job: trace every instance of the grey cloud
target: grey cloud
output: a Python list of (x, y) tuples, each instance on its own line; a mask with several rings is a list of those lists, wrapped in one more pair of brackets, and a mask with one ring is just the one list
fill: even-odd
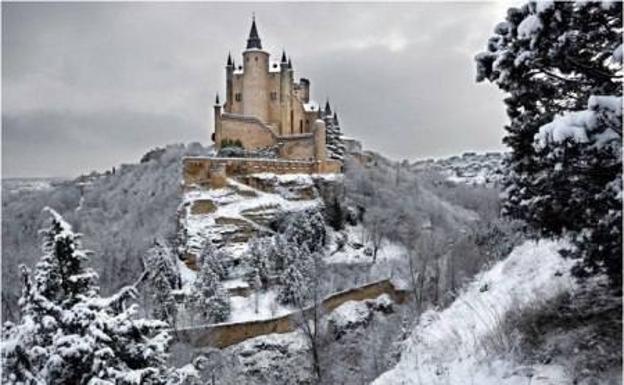
[(133, 160), (155, 145), (196, 140), (207, 144), (212, 126), (212, 103), (215, 93), (224, 89), (224, 60), (229, 50), (238, 59), (248, 31), (251, 13), (255, 10), (263, 45), (277, 56), (283, 47), (293, 58), (297, 77), (311, 78), (313, 96), (322, 103), (327, 95), (338, 109), (346, 134), (362, 139), (366, 146), (398, 159), (447, 155), (467, 150), (499, 150), (505, 119), (501, 95), (491, 86), (474, 84), (473, 55), (483, 47), (493, 27), (504, 15), (504, 7), (496, 3), (431, 3), (7, 3), (3, 4), (2, 62), (3, 66), (3, 176), (72, 175)]

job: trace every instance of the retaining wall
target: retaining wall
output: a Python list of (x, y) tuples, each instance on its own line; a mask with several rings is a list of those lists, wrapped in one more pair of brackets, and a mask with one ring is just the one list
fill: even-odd
[[(301, 317), (301, 312), (295, 312), (279, 317), (263, 320), (239, 323), (219, 324), (208, 325), (177, 330), (177, 337), (179, 341), (194, 347), (204, 347), (209, 346), (217, 348), (223, 348), (243, 341), (250, 338), (273, 333), (286, 333), (295, 331), (297, 327), (297, 322)], [(325, 298), (322, 302), (323, 311), (329, 312), (346, 302), (352, 300), (358, 301), (366, 299), (373, 299), (382, 294), (388, 294), (398, 304), (405, 302), (408, 293), (403, 290), (396, 289), (388, 279), (336, 293)], [(308, 308), (303, 311), (307, 313), (312, 309)]]
[(278, 174), (291, 174), (338, 173), (342, 172), (342, 166), (341, 162), (335, 160), (313, 161), (304, 161), (273, 159), (241, 158), (186, 157), (183, 160), (183, 180), (186, 187), (197, 185), (201, 187), (216, 188), (222, 187), (226, 184), (225, 176), (231, 176), (244, 175), (254, 173), (268, 172)]

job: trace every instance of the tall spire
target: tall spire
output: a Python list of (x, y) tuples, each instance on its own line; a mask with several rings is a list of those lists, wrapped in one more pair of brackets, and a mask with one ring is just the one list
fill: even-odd
[(227, 66), (232, 66), (234, 65), (232, 60), (231, 53), (228, 53), (227, 64)]
[(220, 104), (219, 95), (217, 92), (215, 100), (215, 106), (219, 106)]
[(288, 62), (287, 64), (289, 69), (292, 69), (292, 62), (290, 57), (288, 58)]
[(285, 63), (283, 64), (287, 63), (287, 60), (285, 50), (283, 50), (281, 59), (281, 63)]
[(247, 41), (247, 49), (251, 49), (255, 48), (258, 49), (262, 49), (261, 41), (259, 36), (258, 33), (255, 21), (255, 14), (252, 19), (252, 24), (248, 40)]
[(330, 100), (326, 99), (325, 110), (324, 108), (324, 113), (327, 117), (327, 115), (331, 115), (332, 113), (329, 101)]

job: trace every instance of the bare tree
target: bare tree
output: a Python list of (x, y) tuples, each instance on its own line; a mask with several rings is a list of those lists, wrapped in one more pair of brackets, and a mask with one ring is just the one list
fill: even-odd
[(311, 358), (314, 374), (318, 384), (322, 379), (321, 356), (323, 345), (323, 337), (321, 321), (323, 315), (322, 292), (321, 284), (323, 271), (321, 255), (317, 253), (312, 253), (310, 257), (311, 263), (307, 272), (307, 278), (305, 284), (296, 286), (295, 304), (299, 310), (298, 315), (294, 317), (297, 328), (302, 334), (306, 340)]

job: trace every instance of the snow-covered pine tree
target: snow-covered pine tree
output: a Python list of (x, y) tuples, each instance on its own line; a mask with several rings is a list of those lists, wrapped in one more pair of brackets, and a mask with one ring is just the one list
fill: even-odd
[(326, 146), (329, 158), (343, 161), (345, 151), (345, 147), (342, 139), (342, 135), (338, 119), (337, 113), (332, 111), (328, 101), (327, 100), (325, 107), (321, 114), (326, 126)]
[(218, 275), (214, 270), (210, 258), (207, 258), (203, 263), (194, 283), (193, 291), (189, 299), (193, 311), (201, 316), (203, 321), (214, 323), (215, 322), (222, 322), (226, 321), (230, 314), (231, 308), (229, 294), (221, 283)]
[(85, 266), (89, 253), (82, 248), (79, 238), (61, 216), (51, 209), (47, 209), (52, 218), (50, 227), (43, 232), (43, 256), (32, 273), (23, 265), (23, 293), (20, 300), (21, 322), (4, 328), (2, 346), (2, 383), (7, 384), (39, 385), (84, 384), (167, 384), (169, 380), (175, 377), (181, 378), (186, 376), (167, 367), (166, 362), (170, 336), (166, 329), (168, 325), (160, 321), (136, 318), (137, 305), (125, 306), (127, 300), (137, 294), (134, 287), (126, 287), (110, 298), (99, 297), (97, 285), (97, 274)]
[(271, 240), (267, 238), (254, 238), (249, 242), (248, 249), (247, 259), (249, 267), (249, 270), (246, 276), (247, 281), (252, 287), (255, 283), (256, 277), (259, 277), (261, 283), (261, 287), (266, 287), (269, 280), (269, 269), (270, 265), (269, 260), (269, 254), (271, 250), (270, 244)]
[(310, 252), (306, 244), (300, 246), (290, 243), (286, 247), (287, 253), (285, 268), (279, 276), (278, 279), (279, 284), (278, 301), (283, 304), (288, 304), (301, 307), (314, 295), (311, 291), (313, 281), (320, 278), (316, 275), (320, 274), (322, 266), (322, 259), (320, 253), (316, 252)]
[(279, 277), (279, 289), (277, 299), (281, 304), (297, 306), (302, 307), (305, 300), (303, 296), (304, 292), (305, 278), (300, 270), (299, 264), (295, 263), (289, 263)]
[(287, 242), (297, 245), (299, 247), (306, 245), (309, 251), (314, 252), (321, 250), (326, 245), (326, 233), (325, 222), (322, 214), (317, 209), (310, 209), (289, 216), (283, 225), (283, 232)]
[(510, 121), (504, 141), (512, 150), (506, 162), (509, 174), (504, 183), (506, 195), (504, 210), (507, 215), (526, 221), (541, 236), (571, 235), (577, 251), (570, 253), (581, 261), (574, 270), (579, 277), (606, 271), (615, 287), (621, 288), (622, 252), (621, 215), (622, 209), (621, 187), (622, 93), (622, 2), (563, 2), (541, 1), (528, 3), (520, 8), (510, 8), (506, 20), (496, 26), (494, 35), (488, 40), (487, 51), (477, 55), (477, 81), (488, 80), (509, 94), (505, 101)]
[(279, 274), (284, 270), (287, 265), (288, 257), (288, 247), (289, 245), (285, 238), (282, 234), (278, 234), (272, 238), (271, 250), (270, 252), (271, 272)]
[(204, 245), (200, 254), (200, 262), (202, 265), (206, 263), (210, 264), (212, 271), (216, 273), (220, 280), (224, 280), (227, 276), (227, 269), (225, 263), (225, 258), (227, 258), (227, 253), (222, 250), (217, 250), (214, 245), (210, 240), (207, 240)]
[(166, 322), (175, 327), (175, 323), (177, 311), (177, 305), (172, 291), (180, 287), (180, 279), (178, 271), (174, 268), (171, 249), (162, 241), (155, 241), (154, 246), (148, 250), (144, 259), (145, 268), (148, 274), (151, 297), (154, 305), (152, 311), (155, 318)]

